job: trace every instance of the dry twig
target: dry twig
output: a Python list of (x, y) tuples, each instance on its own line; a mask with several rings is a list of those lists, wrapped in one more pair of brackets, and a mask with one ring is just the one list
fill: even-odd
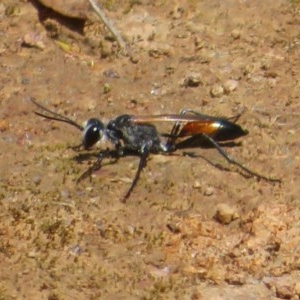
[(104, 24), (109, 30), (117, 41), (119, 45), (123, 50), (126, 49), (126, 44), (119, 32), (111, 23), (107, 17), (105, 15), (97, 3), (93, 0), (88, 0), (93, 9), (97, 15), (101, 20)]

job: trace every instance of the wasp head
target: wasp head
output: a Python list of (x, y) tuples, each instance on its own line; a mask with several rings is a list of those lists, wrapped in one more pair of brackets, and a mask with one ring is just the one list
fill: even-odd
[(83, 139), (82, 143), (84, 148), (87, 149), (91, 148), (94, 145), (99, 141), (100, 141), (103, 136), (104, 126), (104, 125), (100, 120), (93, 118), (87, 121), (83, 131)]

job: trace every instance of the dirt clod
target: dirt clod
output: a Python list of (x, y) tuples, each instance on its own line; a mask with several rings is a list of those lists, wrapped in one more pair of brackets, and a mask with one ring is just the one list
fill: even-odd
[(237, 219), (238, 218), (239, 218), (238, 214), (235, 209), (224, 203), (218, 204), (215, 215), (216, 220), (222, 224), (228, 224)]

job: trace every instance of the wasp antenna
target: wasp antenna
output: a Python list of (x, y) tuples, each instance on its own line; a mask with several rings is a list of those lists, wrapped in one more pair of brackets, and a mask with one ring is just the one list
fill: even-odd
[(37, 106), (37, 107), (51, 115), (42, 114), (44, 113), (35, 112), (36, 115), (43, 117), (47, 119), (63, 122), (71, 125), (82, 131), (84, 130), (84, 127), (83, 127), (67, 117), (64, 116), (50, 110), (38, 103), (35, 99), (31, 97), (30, 100), (31, 102)]

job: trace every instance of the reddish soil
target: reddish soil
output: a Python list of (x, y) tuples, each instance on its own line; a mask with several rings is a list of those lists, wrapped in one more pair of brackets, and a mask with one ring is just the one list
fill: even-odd
[[(230, 0), (176, 1), (104, 1), (105, 11), (129, 43), (129, 56), (119, 52), (116, 43), (109, 38), (109, 33), (91, 11), (86, 22), (65, 18), (33, 1), (2, 0), (0, 6), (0, 299), (279, 299), (300, 299), (300, 224), (299, 145), (300, 115), (299, 108), (300, 76), (299, 1), (234, 1)], [(125, 205), (119, 201), (126, 192), (137, 169), (138, 159), (134, 157), (121, 158), (116, 164), (106, 165), (89, 180), (76, 184), (76, 180), (94, 160), (75, 161), (76, 153), (69, 147), (80, 144), (82, 134), (73, 127), (38, 117), (33, 113), (37, 108), (28, 100), (33, 97), (41, 104), (80, 123), (93, 116), (106, 121), (123, 113), (138, 114), (178, 113), (184, 107), (215, 116), (233, 116), (245, 109), (238, 123), (250, 133), (240, 140), (241, 146), (224, 148), (230, 155), (249, 168), (266, 176), (283, 179), (281, 185), (242, 176), (236, 167), (229, 166), (215, 149), (191, 149), (224, 169), (216, 168), (203, 158), (182, 157), (180, 150), (176, 156), (151, 155), (136, 187)]]

